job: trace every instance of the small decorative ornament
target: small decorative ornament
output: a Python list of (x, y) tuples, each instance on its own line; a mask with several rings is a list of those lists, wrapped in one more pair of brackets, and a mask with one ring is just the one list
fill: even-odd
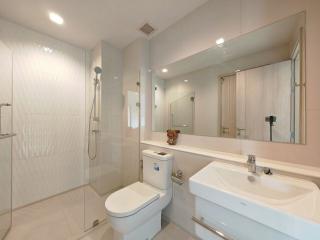
[(168, 138), (167, 143), (170, 145), (176, 145), (177, 141), (178, 135), (180, 132), (180, 130), (173, 130), (169, 129), (168, 131), (167, 129), (167, 136)]

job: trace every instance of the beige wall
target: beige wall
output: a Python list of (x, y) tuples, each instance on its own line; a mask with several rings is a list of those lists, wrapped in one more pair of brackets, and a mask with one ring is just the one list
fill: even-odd
[[(250, 0), (212, 0), (153, 38), (150, 44), (151, 61), (152, 67), (155, 67), (171, 63), (213, 46), (216, 39), (222, 36), (227, 40), (293, 14), (306, 10), (307, 14), (306, 39), (307, 51), (307, 107), (307, 132), (306, 145), (296, 145), (273, 143), (269, 143), (244, 140), (227, 140), (216, 138), (210, 138), (203, 142), (201, 137), (193, 136), (188, 136), (180, 138), (180, 143), (187, 145), (195, 144), (199, 147), (203, 147), (220, 150), (221, 142), (229, 142), (222, 147), (226, 151), (235, 151), (242, 154), (256, 154), (257, 156), (286, 162), (297, 163), (316, 166), (320, 166), (320, 96), (318, 92), (320, 88), (319, 71), (318, 71), (320, 48), (319, 44), (320, 40), (320, 33), (317, 25), (320, 21), (320, 2), (315, 0), (308, 0), (304, 1), (296, 0), (258, 0), (254, 1)], [(159, 134), (153, 134), (153, 138), (157, 137)], [(149, 121), (151, 121), (151, 116), (147, 116)], [(234, 146), (237, 146), (236, 151)]]
[[(151, 40), (150, 47), (152, 67), (154, 68), (171, 63), (213, 46), (217, 38), (222, 37), (229, 39), (298, 12), (306, 10), (307, 14), (306, 39), (307, 43), (307, 138), (307, 145), (295, 145), (232, 139), (184, 135), (180, 136), (178, 143), (191, 146), (212, 149), (240, 154), (256, 154), (257, 156), (282, 161), (316, 166), (320, 167), (320, 96), (319, 92), (320, 86), (319, 72), (320, 38), (319, 24), (320, 20), (320, 1), (314, 0), (212, 0), (167, 29)], [(184, 174), (185, 182), (181, 187), (174, 183), (174, 196), (171, 203), (164, 212), (165, 216), (188, 231), (194, 234), (194, 225), (191, 220), (194, 210), (194, 197), (189, 193), (188, 178), (197, 172), (209, 162), (215, 159), (177, 151), (171, 151), (174, 155), (174, 170), (181, 169)], [(167, 136), (162, 133), (152, 133), (152, 140), (165, 141)], [(151, 114), (146, 115), (151, 127)], [(169, 150), (152, 147), (165, 152)], [(150, 146), (142, 145), (142, 148), (151, 148)], [(151, 105), (146, 107), (151, 109)], [(151, 96), (149, 101), (151, 104)]]

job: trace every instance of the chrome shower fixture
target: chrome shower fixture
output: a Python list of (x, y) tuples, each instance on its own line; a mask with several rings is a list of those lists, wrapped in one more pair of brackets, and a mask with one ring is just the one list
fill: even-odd
[[(101, 77), (99, 80), (99, 75), (102, 74), (102, 68), (98, 66), (97, 65), (94, 69), (94, 71), (96, 75), (94, 79), (95, 89), (96, 87), (99, 83), (101, 81)], [(95, 90), (96, 92), (96, 89)]]
[(102, 68), (98, 66), (97, 65), (94, 69), (94, 70), (97, 76), (98, 75), (102, 73)]
[[(94, 69), (95, 74), (94, 83), (94, 94), (91, 107), (89, 118), (88, 139), (88, 147), (87, 152), (88, 150), (88, 156), (90, 160), (94, 160), (96, 157), (97, 151), (96, 134), (99, 133), (99, 120), (100, 122), (99, 110), (96, 109), (97, 103), (97, 92), (100, 86), (101, 79), (101, 75), (99, 79), (99, 77), (102, 73), (102, 68), (98, 66), (97, 65)], [(93, 145), (93, 149), (90, 148), (91, 144)]]

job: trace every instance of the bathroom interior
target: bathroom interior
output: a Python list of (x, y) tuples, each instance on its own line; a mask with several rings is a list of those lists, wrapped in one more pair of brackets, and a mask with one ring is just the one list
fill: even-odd
[(316, 0), (93, 0), (42, 0), (0, 0), (0, 240), (197, 240), (320, 240), (320, 81), (319, 76), (320, 56), (320, 1)]

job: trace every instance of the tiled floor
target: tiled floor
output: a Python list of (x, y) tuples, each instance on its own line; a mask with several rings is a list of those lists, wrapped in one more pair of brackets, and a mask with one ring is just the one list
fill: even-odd
[[(86, 187), (76, 189), (68, 192), (28, 206), (14, 211), (13, 216), (12, 228), (6, 239), (7, 240), (33, 240), (44, 239), (48, 240), (69, 239), (83, 234), (84, 224), (89, 228), (95, 219), (103, 220), (105, 218), (104, 201), (105, 197), (101, 197), (90, 187), (86, 186)], [(86, 209), (84, 206), (85, 203)]]
[(0, 239), (1, 239), (6, 235), (8, 228), (8, 226), (11, 220), (10, 219), (10, 212), (5, 211), (2, 213), (0, 213)]
[[(196, 238), (194, 238), (186, 232), (172, 223), (171, 223), (167, 225), (155, 236), (154, 240), (196, 240)], [(92, 231), (80, 239), (83, 240), (112, 240), (112, 231), (111, 226), (107, 223), (99, 227), (93, 231)]]
[[(12, 228), (5, 240), (79, 240), (112, 240), (112, 230), (109, 223), (102, 223), (93, 230), (84, 233), (83, 229), (85, 223), (87, 228), (91, 226), (93, 221), (97, 218), (103, 220), (105, 216), (104, 203), (106, 196), (100, 197), (91, 187), (84, 187), (48, 199), (25, 207), (14, 211), (13, 214), (13, 223)], [(191, 236), (173, 224), (168, 224), (163, 229), (155, 238), (155, 240), (194, 240)], [(85, 202), (86, 208), (83, 207)], [(86, 220), (84, 224), (84, 219)]]

